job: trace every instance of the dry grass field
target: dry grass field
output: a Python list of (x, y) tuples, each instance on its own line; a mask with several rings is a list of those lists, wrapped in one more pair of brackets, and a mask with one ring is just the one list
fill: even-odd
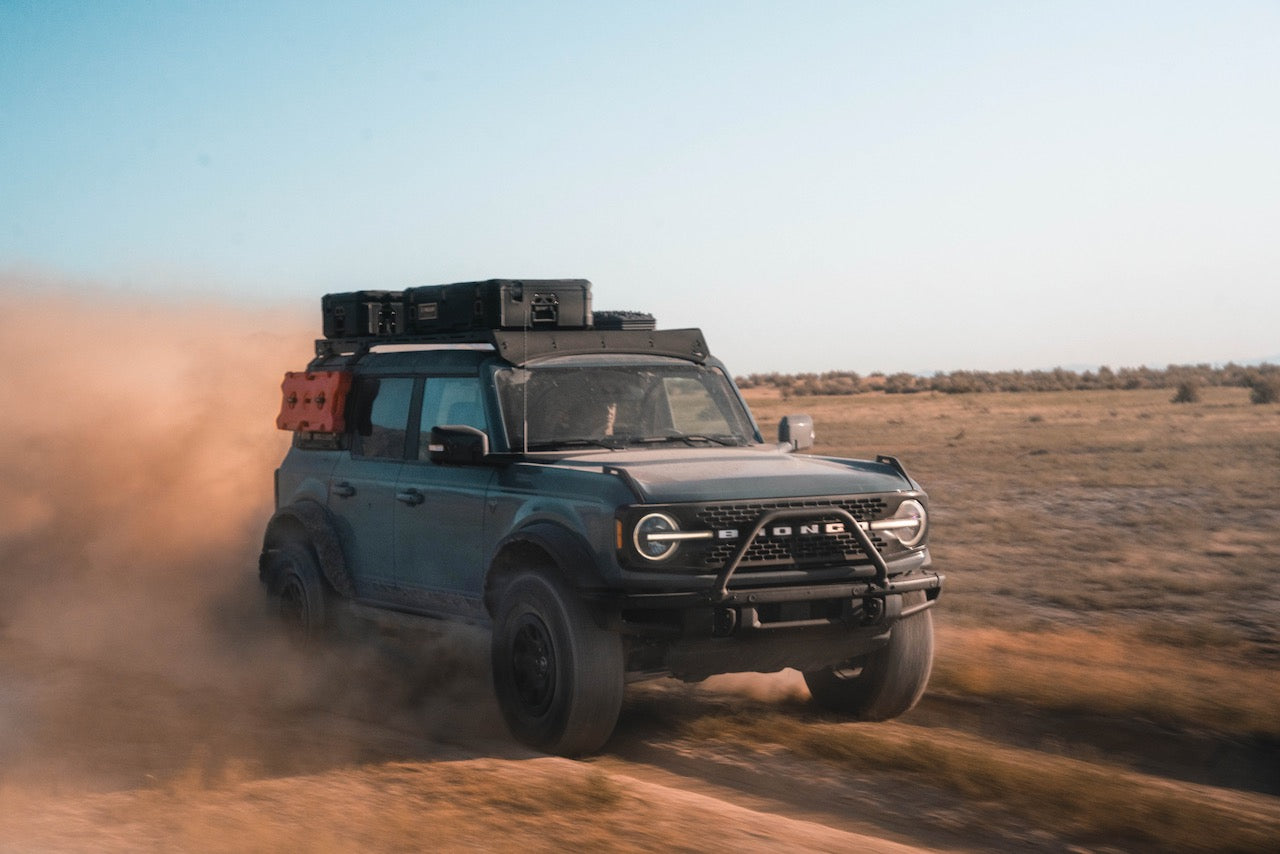
[(756, 395), (750, 400), (761, 425), (772, 425), (783, 412), (807, 410), (816, 420), (821, 452), (845, 457), (894, 453), (930, 493), (934, 560), (949, 578), (938, 616), (943, 637), (934, 686), (957, 693), (1020, 699), (1057, 708), (1133, 714), (1164, 722), (1280, 738), (1280, 469), (1280, 407), (1249, 404), (1247, 389), (1207, 389), (1200, 404), (1173, 404), (1164, 390), (956, 395), (876, 395), (790, 399)]
[[(933, 557), (949, 582), (935, 613), (939, 647), (930, 692), (918, 708), (890, 724), (851, 724), (813, 710), (797, 673), (727, 677), (694, 687), (668, 681), (631, 686), (617, 734), (601, 756), (582, 762), (537, 757), (511, 743), (491, 698), (484, 637), (452, 630), (304, 652), (286, 644), (263, 612), (253, 566), (283, 437), (271, 428), (281, 369), (296, 368), (310, 351), (306, 328), (239, 334), (256, 320), (224, 306), (212, 312), (105, 304), (86, 317), (74, 295), (46, 300), (39, 313), (85, 327), (61, 343), (25, 319), (29, 301), (0, 293), (0, 337), (19, 355), (0, 381), (6, 446), (0, 468), (0, 851), (495, 850), (734, 850), (1273, 851), (1280, 824), (1280, 405), (1250, 405), (1246, 389), (1205, 389), (1200, 403), (1171, 404), (1168, 391), (802, 397), (749, 393), (759, 421), (770, 432), (782, 413), (808, 411), (817, 420), (820, 454), (898, 456), (931, 494)], [(104, 368), (99, 354), (79, 345), (105, 324), (137, 338)]]

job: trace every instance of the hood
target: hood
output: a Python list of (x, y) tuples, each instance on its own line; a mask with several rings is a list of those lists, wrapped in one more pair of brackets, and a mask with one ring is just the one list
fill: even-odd
[(630, 450), (581, 454), (558, 459), (555, 465), (599, 470), (603, 468), (623, 470), (640, 491), (644, 502), (663, 503), (895, 492), (915, 489), (915, 485), (891, 465), (877, 462), (820, 457), (789, 453), (768, 446), (751, 448), (693, 448)]

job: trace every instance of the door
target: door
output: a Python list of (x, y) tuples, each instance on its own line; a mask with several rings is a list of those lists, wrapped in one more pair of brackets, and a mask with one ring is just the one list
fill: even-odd
[(409, 377), (363, 377), (356, 379), (350, 453), (341, 456), (330, 477), (328, 505), (337, 523), (338, 534), (359, 598), (395, 601), (394, 531), (397, 482), (411, 446), (409, 428), (415, 381)]
[(436, 425), (469, 425), (488, 432), (488, 420), (478, 377), (462, 377), (427, 377), (423, 387), (418, 458), (404, 464), (398, 482), (396, 508), (396, 578), (406, 588), (415, 592), (417, 610), (483, 616), (485, 494), (495, 471), (489, 466), (440, 465), (427, 460), (430, 431)]

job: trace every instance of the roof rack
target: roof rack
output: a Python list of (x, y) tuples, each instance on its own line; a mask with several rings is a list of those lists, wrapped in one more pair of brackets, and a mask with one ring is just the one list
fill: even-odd
[(316, 340), (314, 366), (343, 355), (348, 363), (356, 362), (378, 345), (439, 345), (478, 343), (492, 345), (499, 357), (514, 365), (522, 365), (544, 357), (613, 353), (669, 356), (702, 364), (710, 357), (701, 329), (649, 330), (588, 329), (483, 329), (417, 334), (366, 336)]

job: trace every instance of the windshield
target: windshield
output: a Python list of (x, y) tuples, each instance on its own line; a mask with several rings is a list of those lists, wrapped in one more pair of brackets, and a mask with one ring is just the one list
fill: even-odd
[(511, 449), (546, 450), (585, 447), (618, 448), (648, 444), (745, 445), (756, 441), (755, 431), (748, 415), (721, 370), (684, 362), (656, 363), (649, 359), (632, 363), (621, 357), (607, 365), (575, 363), (569, 359), (557, 364), (500, 370), (495, 377)]

